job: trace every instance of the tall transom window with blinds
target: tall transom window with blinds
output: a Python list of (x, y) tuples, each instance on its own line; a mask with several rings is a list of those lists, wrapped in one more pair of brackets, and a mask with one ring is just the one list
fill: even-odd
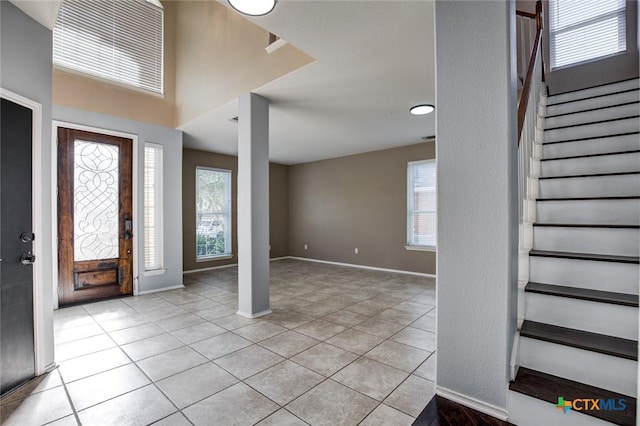
[(551, 68), (556, 69), (620, 53), (626, 51), (626, 0), (549, 0), (549, 27)]
[(202, 167), (196, 167), (196, 260), (206, 260), (217, 257), (231, 255), (232, 251), (231, 242), (231, 171)]
[(424, 161), (410, 162), (408, 165), (408, 205), (407, 238), (408, 248), (436, 248), (437, 223), (436, 160), (426, 160)]
[(163, 94), (163, 11), (159, 3), (142, 0), (63, 0), (53, 32), (53, 62), (55, 66), (72, 71), (86, 74), (159, 94)]
[(143, 174), (144, 186), (144, 259), (145, 273), (154, 272), (162, 272), (164, 269), (164, 257), (163, 248), (164, 244), (163, 235), (163, 184), (162, 180), (163, 168), (163, 146), (158, 144), (147, 142), (144, 147), (144, 170)]

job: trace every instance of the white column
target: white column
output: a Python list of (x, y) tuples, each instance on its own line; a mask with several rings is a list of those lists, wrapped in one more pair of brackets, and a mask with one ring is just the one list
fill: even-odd
[(238, 136), (238, 271), (239, 298), (238, 314), (250, 318), (254, 318), (270, 313), (269, 226), (269, 100), (252, 93), (239, 97)]
[(510, 356), (516, 327), (517, 269), (518, 254), (516, 100), (515, 3), (508, 1), (435, 1), (436, 41), (436, 113), (438, 199), (437, 324), (437, 394), (498, 417), (506, 418)]

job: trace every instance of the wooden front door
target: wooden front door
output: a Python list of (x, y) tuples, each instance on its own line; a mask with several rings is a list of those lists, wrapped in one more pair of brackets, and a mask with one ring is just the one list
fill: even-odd
[(133, 265), (132, 240), (133, 233), (132, 210), (132, 140), (124, 138), (58, 127), (58, 227), (59, 271), (58, 294), (60, 306), (132, 294)]

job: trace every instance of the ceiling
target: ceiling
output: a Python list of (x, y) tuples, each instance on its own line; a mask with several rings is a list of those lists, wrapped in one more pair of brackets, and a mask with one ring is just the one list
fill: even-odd
[[(270, 15), (248, 19), (282, 38), (313, 57), (316, 61), (252, 91), (270, 99), (270, 159), (288, 165), (419, 143), (423, 137), (435, 134), (435, 115), (411, 116), (408, 108), (419, 103), (435, 103), (435, 75), (433, 2), (422, 0), (280, 0)], [(185, 133), (184, 143), (186, 147), (230, 154), (237, 154), (237, 124), (229, 120), (239, 114), (236, 99), (180, 126)], [(57, 14), (59, 0), (11, 0), (19, 7), (47, 27), (52, 28)]]

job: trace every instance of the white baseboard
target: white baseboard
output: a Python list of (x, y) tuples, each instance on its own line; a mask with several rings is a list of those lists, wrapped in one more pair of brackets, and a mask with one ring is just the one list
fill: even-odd
[(57, 363), (54, 361), (44, 367), (44, 373), (48, 373), (52, 371), (58, 367)]
[(508, 411), (504, 408), (495, 406), (449, 389), (436, 385), (436, 394), (440, 396), (468, 407), (501, 420), (507, 421), (508, 415)]
[(178, 289), (184, 288), (184, 285), (180, 284), (181, 285), (176, 285), (174, 286), (157, 289), (147, 290), (138, 292), (138, 295), (142, 295), (160, 292)]
[[(239, 263), (235, 263), (231, 264), (226, 264), (226, 265), (210, 267), (191, 270), (185, 271), (183, 271), (183, 275), (194, 273), (207, 271), (228, 268), (233, 267), (237, 267)], [(283, 256), (285, 257), (270, 258), (270, 262), (288, 259), (291, 258), (288, 256)]]
[(269, 314), (273, 312), (271, 309), (267, 309), (269, 310), (262, 311), (255, 314), (251, 314), (239, 311), (235, 313), (239, 315), (246, 318), (253, 319), (261, 317)]
[(338, 262), (309, 258), (300, 257), (292, 256), (287, 257), (290, 259), (306, 261), (328, 264), (347, 267), (357, 268), (371, 270), (404, 274), (411, 275), (420, 276), (432, 278), (436, 278), (436, 275), (432, 274), (423, 273), (401, 270), (392, 269), (363, 265), (353, 264)]

